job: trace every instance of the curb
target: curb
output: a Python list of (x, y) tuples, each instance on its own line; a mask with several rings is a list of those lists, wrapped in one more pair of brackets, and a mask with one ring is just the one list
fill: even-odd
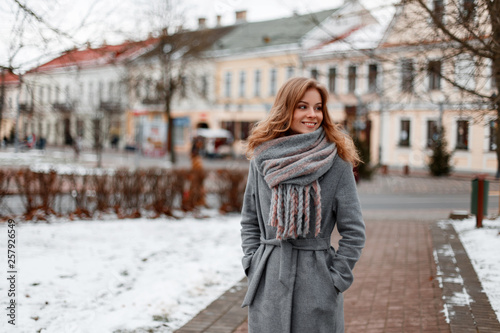
[(240, 308), (247, 289), (247, 279), (245, 277), (228, 290), (221, 296), (209, 305), (209, 306), (199, 313), (186, 324), (173, 333), (231, 333), (239, 327), (247, 318), (247, 308)]
[(450, 327), (452, 333), (485, 332), (500, 332), (500, 324), (486, 294), (484, 293), (480, 282), (468, 256), (456, 232), (451, 223), (442, 222), (432, 223), (430, 228), (434, 250), (434, 257), (437, 268), (437, 277), (441, 289), (444, 306), (443, 310), (449, 321)]

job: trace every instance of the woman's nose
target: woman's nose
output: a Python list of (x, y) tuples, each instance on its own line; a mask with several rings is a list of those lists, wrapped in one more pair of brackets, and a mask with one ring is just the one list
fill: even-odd
[(311, 108), (308, 108), (307, 116), (310, 117), (315, 117), (316, 115), (313, 107), (309, 107)]

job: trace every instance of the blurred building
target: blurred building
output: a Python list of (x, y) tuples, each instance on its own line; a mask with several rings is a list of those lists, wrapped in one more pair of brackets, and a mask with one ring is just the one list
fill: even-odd
[(165, 151), (165, 136), (167, 132), (167, 106), (173, 120), (173, 139), (176, 150), (186, 152), (191, 149), (191, 142), (192, 130), (198, 127), (212, 127), (213, 111), (216, 106), (215, 90), (216, 86), (216, 66), (213, 56), (207, 52), (212, 46), (233, 30), (234, 26), (207, 28), (204, 23), (204, 19), (200, 19), (199, 29), (192, 31), (179, 30), (172, 34), (162, 32), (153, 48), (128, 64), (129, 79), (128, 84), (131, 88), (129, 92), (130, 107), (127, 118), (127, 132), (134, 142), (142, 142), (149, 146), (141, 148), (146, 154), (157, 155)]
[[(158, 32), (145, 41), (127, 42), (120, 45), (70, 50), (53, 60), (26, 73), (20, 93), (21, 135), (32, 133), (47, 138), (48, 144), (70, 144), (75, 137), (83, 137), (87, 147), (95, 144), (97, 136), (107, 147), (118, 137), (118, 147), (141, 147), (145, 153), (160, 155), (166, 150), (167, 108), (172, 118), (175, 150), (189, 152), (192, 134), (196, 128), (227, 129), (235, 139), (234, 150), (242, 154), (241, 142), (247, 138), (254, 123), (264, 118), (270, 109), (280, 86), (288, 79), (295, 76), (313, 77), (324, 84), (330, 93), (328, 108), (333, 119), (369, 148), (371, 163), (396, 167), (425, 168), (439, 127), (444, 127), (449, 150), (454, 152), (453, 161), (456, 170), (479, 171), (494, 171), (496, 167), (495, 114), (487, 112), (487, 106), (468, 96), (444, 79), (445, 72), (460, 80), (461, 84), (472, 89), (478, 88), (486, 95), (494, 93), (497, 88), (491, 77), (491, 63), (479, 64), (458, 51), (453, 57), (446, 50), (453, 50), (453, 45), (433, 42), (430, 32), (434, 29), (428, 16), (415, 14), (412, 1), (397, 7), (396, 15), (380, 16), (367, 10), (357, 0), (349, 0), (335, 9), (257, 22), (247, 22), (245, 10), (236, 12), (236, 24), (229, 26), (222, 26), (206, 27), (206, 18), (199, 18), (199, 28), (189, 31), (178, 28), (174, 33)], [(432, 13), (452, 17), (441, 0), (429, 4)], [(2, 120), (2, 130), (7, 132), (13, 121)], [(471, 6), (466, 0), (458, 6)]]
[(31, 115), (24, 120), (24, 127), (39, 137), (44, 137), (49, 145), (72, 145), (78, 136), (82, 142), (83, 146), (89, 148), (99, 145), (107, 147), (111, 145), (112, 140), (124, 142), (126, 112), (128, 108), (128, 75), (127, 62), (147, 51), (157, 40), (152, 38), (145, 41), (137, 42), (127, 42), (120, 45), (105, 45), (95, 48), (89, 46), (83, 49), (72, 49), (65, 52), (60, 56), (26, 73), (23, 77), (23, 83), (20, 99), (22, 105), (31, 110)]
[[(485, 23), (487, 11), (477, 7), (479, 3), (472, 1), (449, 2), (443, 1), (425, 2), (428, 7), (424, 8), (416, 2), (405, 2), (398, 10), (376, 52), (376, 56), (382, 60), (382, 70), (384, 74), (383, 87), (380, 94), (382, 103), (379, 110), (375, 110), (371, 117), (378, 125), (375, 137), (381, 152), (375, 160), (383, 164), (395, 167), (425, 168), (432, 153), (431, 148), (438, 135), (438, 130), (442, 125), (449, 152), (453, 152), (452, 163), (455, 170), (490, 172), (497, 170), (495, 112), (489, 112), (488, 98), (478, 98), (478, 95), (490, 96), (497, 91), (491, 63), (472, 54), (459, 43), (441, 31), (440, 24), (460, 39), (469, 41), (472, 47), (478, 47), (482, 40), (486, 40), (488, 27), (479, 22)], [(481, 36), (474, 41), (474, 35)]]
[(389, 21), (379, 21), (365, 8), (358, 1), (346, 1), (346, 3), (323, 24), (329, 28), (317, 30), (310, 34), (309, 38), (316, 42), (304, 45), (300, 57), (304, 70), (304, 75), (317, 79), (328, 89), (329, 93), (328, 109), (334, 121), (342, 126), (351, 136), (356, 138), (370, 150), (372, 155), (377, 153), (377, 134), (379, 130), (379, 122), (373, 120), (372, 114), (380, 108), (381, 93), (383, 89), (382, 65), (380, 59), (375, 55), (375, 51), (383, 37)]
[[(0, 69), (0, 110), (1, 114), (0, 129), (0, 140), (7, 138), (8, 142), (12, 140), (14, 133), (14, 127), (16, 123), (18, 97), (19, 93), (19, 83), (20, 81), (18, 76), (13, 74), (6, 69)], [(31, 110), (23, 109), (22, 116), (25, 117), (29, 116)]]

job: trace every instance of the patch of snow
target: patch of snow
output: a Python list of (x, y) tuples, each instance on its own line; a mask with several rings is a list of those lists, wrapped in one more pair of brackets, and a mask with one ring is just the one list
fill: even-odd
[[(158, 332), (171, 332), (181, 326), (242, 278), (239, 215), (224, 216), (214, 215), (206, 219), (185, 218), (181, 220), (167, 219), (108, 220), (94, 221), (61, 221), (53, 223), (25, 223), (17, 225), (18, 292), (17, 299), (18, 303), (17, 332), (48, 332), (94, 333), (153, 329)], [(0, 307), (6, 309), (7, 280), (0, 279)], [(0, 228), (0, 249), (6, 250), (6, 227), (4, 223)], [(6, 320), (1, 320), (0, 331), (8, 333)]]
[(500, 244), (500, 219), (492, 221), (488, 220), (483, 220), (483, 228), (476, 228), (476, 221), (474, 217), (466, 220), (452, 222), (453, 227), (455, 228), (477, 274), (485, 293), (486, 293), (491, 304), (496, 313), (498, 319), (500, 320), (500, 287), (500, 258), (499, 254)]

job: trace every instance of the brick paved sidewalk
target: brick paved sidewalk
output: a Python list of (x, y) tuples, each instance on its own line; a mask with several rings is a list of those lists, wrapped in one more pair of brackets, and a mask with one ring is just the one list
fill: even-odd
[[(367, 244), (360, 261), (355, 269), (355, 281), (353, 285), (345, 294), (345, 312), (346, 332), (365, 333), (388, 332), (421, 332), (432, 333), (450, 332), (449, 326), (445, 320), (440, 288), (436, 279), (436, 272), (433, 256), (433, 251), (428, 222), (374, 221), (367, 221)], [(215, 332), (212, 330), (187, 330), (192, 324), (191, 322), (177, 332)], [(247, 332), (246, 323), (233, 327), (239, 333)], [(215, 321), (211, 326), (217, 325)], [(196, 316), (192, 321), (197, 321)]]
[(361, 259), (355, 269), (355, 281), (353, 285), (345, 294), (345, 312), (346, 332), (363, 332), (367, 333), (386, 332), (424, 332), (428, 333), (449, 332), (449, 327), (442, 312), (443, 307), (439, 285), (435, 279), (436, 271), (433, 259), (433, 248), (427, 222), (387, 221), (367, 221), (367, 243)]
[(487, 296), (483, 291), (481, 284), (466, 252), (460, 240), (458, 235), (450, 223), (442, 222), (432, 224), (431, 231), (435, 250), (434, 254), (438, 267), (438, 278), (442, 288), (442, 292), (446, 310), (450, 323), (452, 333), (481, 332), (485, 333), (487, 332), (496, 333), (500, 332), (500, 324)]

